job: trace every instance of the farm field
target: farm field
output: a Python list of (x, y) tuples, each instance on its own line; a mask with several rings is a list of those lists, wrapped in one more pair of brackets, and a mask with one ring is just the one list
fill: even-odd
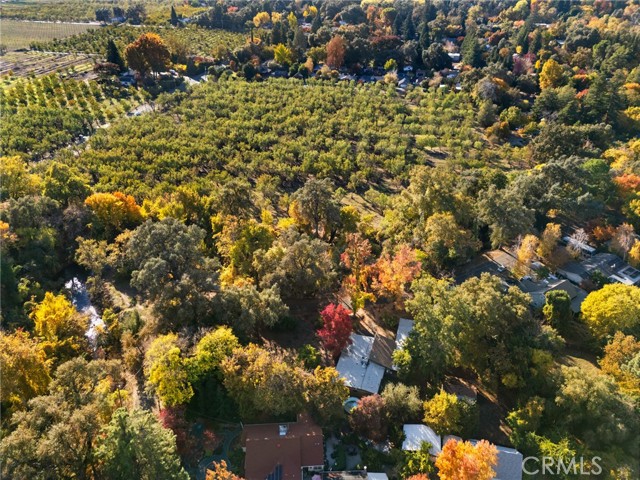
[[(125, 9), (136, 2), (125, 0), (17, 0), (3, 3), (1, 9), (2, 17), (19, 20), (60, 21), (66, 21), (87, 22), (95, 20), (95, 10), (103, 8), (110, 9), (117, 6)], [(147, 14), (147, 23), (154, 23), (166, 21), (169, 17), (171, 5), (178, 3), (171, 0), (144, 0), (144, 4)], [(194, 7), (188, 5), (176, 5), (176, 10), (180, 15), (190, 16), (205, 9), (198, 7)]]
[(113, 39), (117, 46), (122, 50), (130, 43), (134, 41), (140, 34), (149, 32), (156, 33), (162, 37), (174, 52), (186, 52), (199, 55), (210, 55), (220, 49), (232, 50), (246, 43), (248, 37), (244, 34), (215, 29), (211, 30), (192, 26), (187, 28), (175, 29), (156, 27), (137, 27), (122, 25), (97, 28), (70, 37), (47, 41), (37, 42), (32, 42), (32, 48), (43, 51), (70, 52), (79, 52), (91, 54), (105, 54), (108, 39)]
[(8, 19), (1, 19), (0, 24), (1, 38), (0, 42), (5, 46), (7, 50), (16, 50), (30, 47), (31, 42), (37, 41), (41, 42), (68, 37), (77, 34), (85, 32), (91, 28), (95, 28), (96, 24), (84, 23), (73, 23), (31, 22)]
[(2, 77), (2, 85), (6, 86), (19, 78), (30, 76), (44, 75), (55, 72), (59, 72), (63, 76), (75, 77), (82, 76), (84, 79), (93, 75), (93, 57), (83, 54), (67, 54), (47, 53), (30, 51), (24, 52), (12, 51), (0, 57), (0, 77)]

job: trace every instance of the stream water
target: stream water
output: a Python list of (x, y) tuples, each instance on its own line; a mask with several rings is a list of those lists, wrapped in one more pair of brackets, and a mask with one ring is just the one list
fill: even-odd
[(105, 326), (104, 322), (91, 302), (86, 286), (85, 282), (76, 277), (74, 277), (65, 283), (65, 288), (70, 292), (72, 301), (73, 304), (80, 313), (88, 315), (90, 320), (89, 326), (85, 334), (89, 339), (91, 343), (95, 346), (97, 337), (98, 328)]

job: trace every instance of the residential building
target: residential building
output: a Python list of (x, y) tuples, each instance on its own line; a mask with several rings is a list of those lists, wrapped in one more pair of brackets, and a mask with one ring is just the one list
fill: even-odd
[(590, 280), (593, 274), (597, 272), (610, 281), (627, 285), (636, 285), (640, 284), (640, 271), (632, 267), (615, 254), (607, 253), (598, 253), (579, 263), (575, 262), (570, 262), (557, 269), (558, 274), (578, 285), (586, 281)]
[(324, 468), (324, 439), (321, 427), (316, 424), (307, 414), (300, 414), (296, 422), (246, 425), (242, 434), (243, 448), (245, 452), (245, 480), (303, 480), (303, 470), (321, 472)]

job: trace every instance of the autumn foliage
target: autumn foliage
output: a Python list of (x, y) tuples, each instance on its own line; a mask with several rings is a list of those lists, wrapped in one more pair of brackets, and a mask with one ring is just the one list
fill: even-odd
[(85, 200), (85, 204), (90, 208), (101, 225), (107, 229), (114, 228), (117, 232), (125, 228), (137, 226), (143, 219), (140, 207), (132, 196), (119, 192), (112, 193), (94, 193)]
[(489, 480), (495, 477), (495, 473), (492, 467), (497, 466), (497, 450), (495, 446), (484, 440), (480, 441), (475, 445), (467, 441), (464, 442), (451, 439), (445, 445), (442, 451), (435, 462), (440, 480)]
[(393, 256), (388, 252), (382, 255), (375, 265), (375, 275), (373, 279), (373, 287), (379, 296), (384, 296), (394, 300), (397, 304), (401, 303), (405, 293), (405, 288), (416, 276), (420, 271), (420, 264), (417, 258), (415, 251), (405, 244), (399, 247)]
[(351, 312), (341, 305), (333, 304), (329, 304), (324, 308), (320, 314), (323, 322), (323, 327), (317, 333), (325, 349), (329, 351), (336, 358), (350, 341), (350, 336), (353, 331), (353, 324), (351, 318)]
[(213, 468), (208, 468), (206, 472), (206, 480), (244, 480), (239, 476), (234, 474), (228, 470), (226, 462), (223, 459), (220, 463), (216, 462), (213, 462)]
[(345, 41), (341, 36), (335, 36), (328, 42), (326, 47), (327, 51), (327, 64), (332, 68), (336, 69), (340, 68), (343, 64), (346, 50), (346, 46)]
[(170, 54), (169, 50), (160, 36), (153, 33), (145, 33), (132, 43), (127, 46), (125, 50), (125, 56), (129, 67), (136, 71), (143, 77), (150, 72), (155, 73), (165, 71), (170, 62)]

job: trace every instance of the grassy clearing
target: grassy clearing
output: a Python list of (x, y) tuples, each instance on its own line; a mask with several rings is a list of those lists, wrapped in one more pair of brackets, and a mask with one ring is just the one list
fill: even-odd
[(31, 42), (37, 42), (50, 41), (56, 39), (60, 39), (85, 32), (90, 28), (95, 28), (96, 25), (72, 23), (59, 23), (29, 22), (7, 19), (0, 20), (0, 43), (5, 46), (8, 50), (16, 50), (24, 48), (29, 48)]

